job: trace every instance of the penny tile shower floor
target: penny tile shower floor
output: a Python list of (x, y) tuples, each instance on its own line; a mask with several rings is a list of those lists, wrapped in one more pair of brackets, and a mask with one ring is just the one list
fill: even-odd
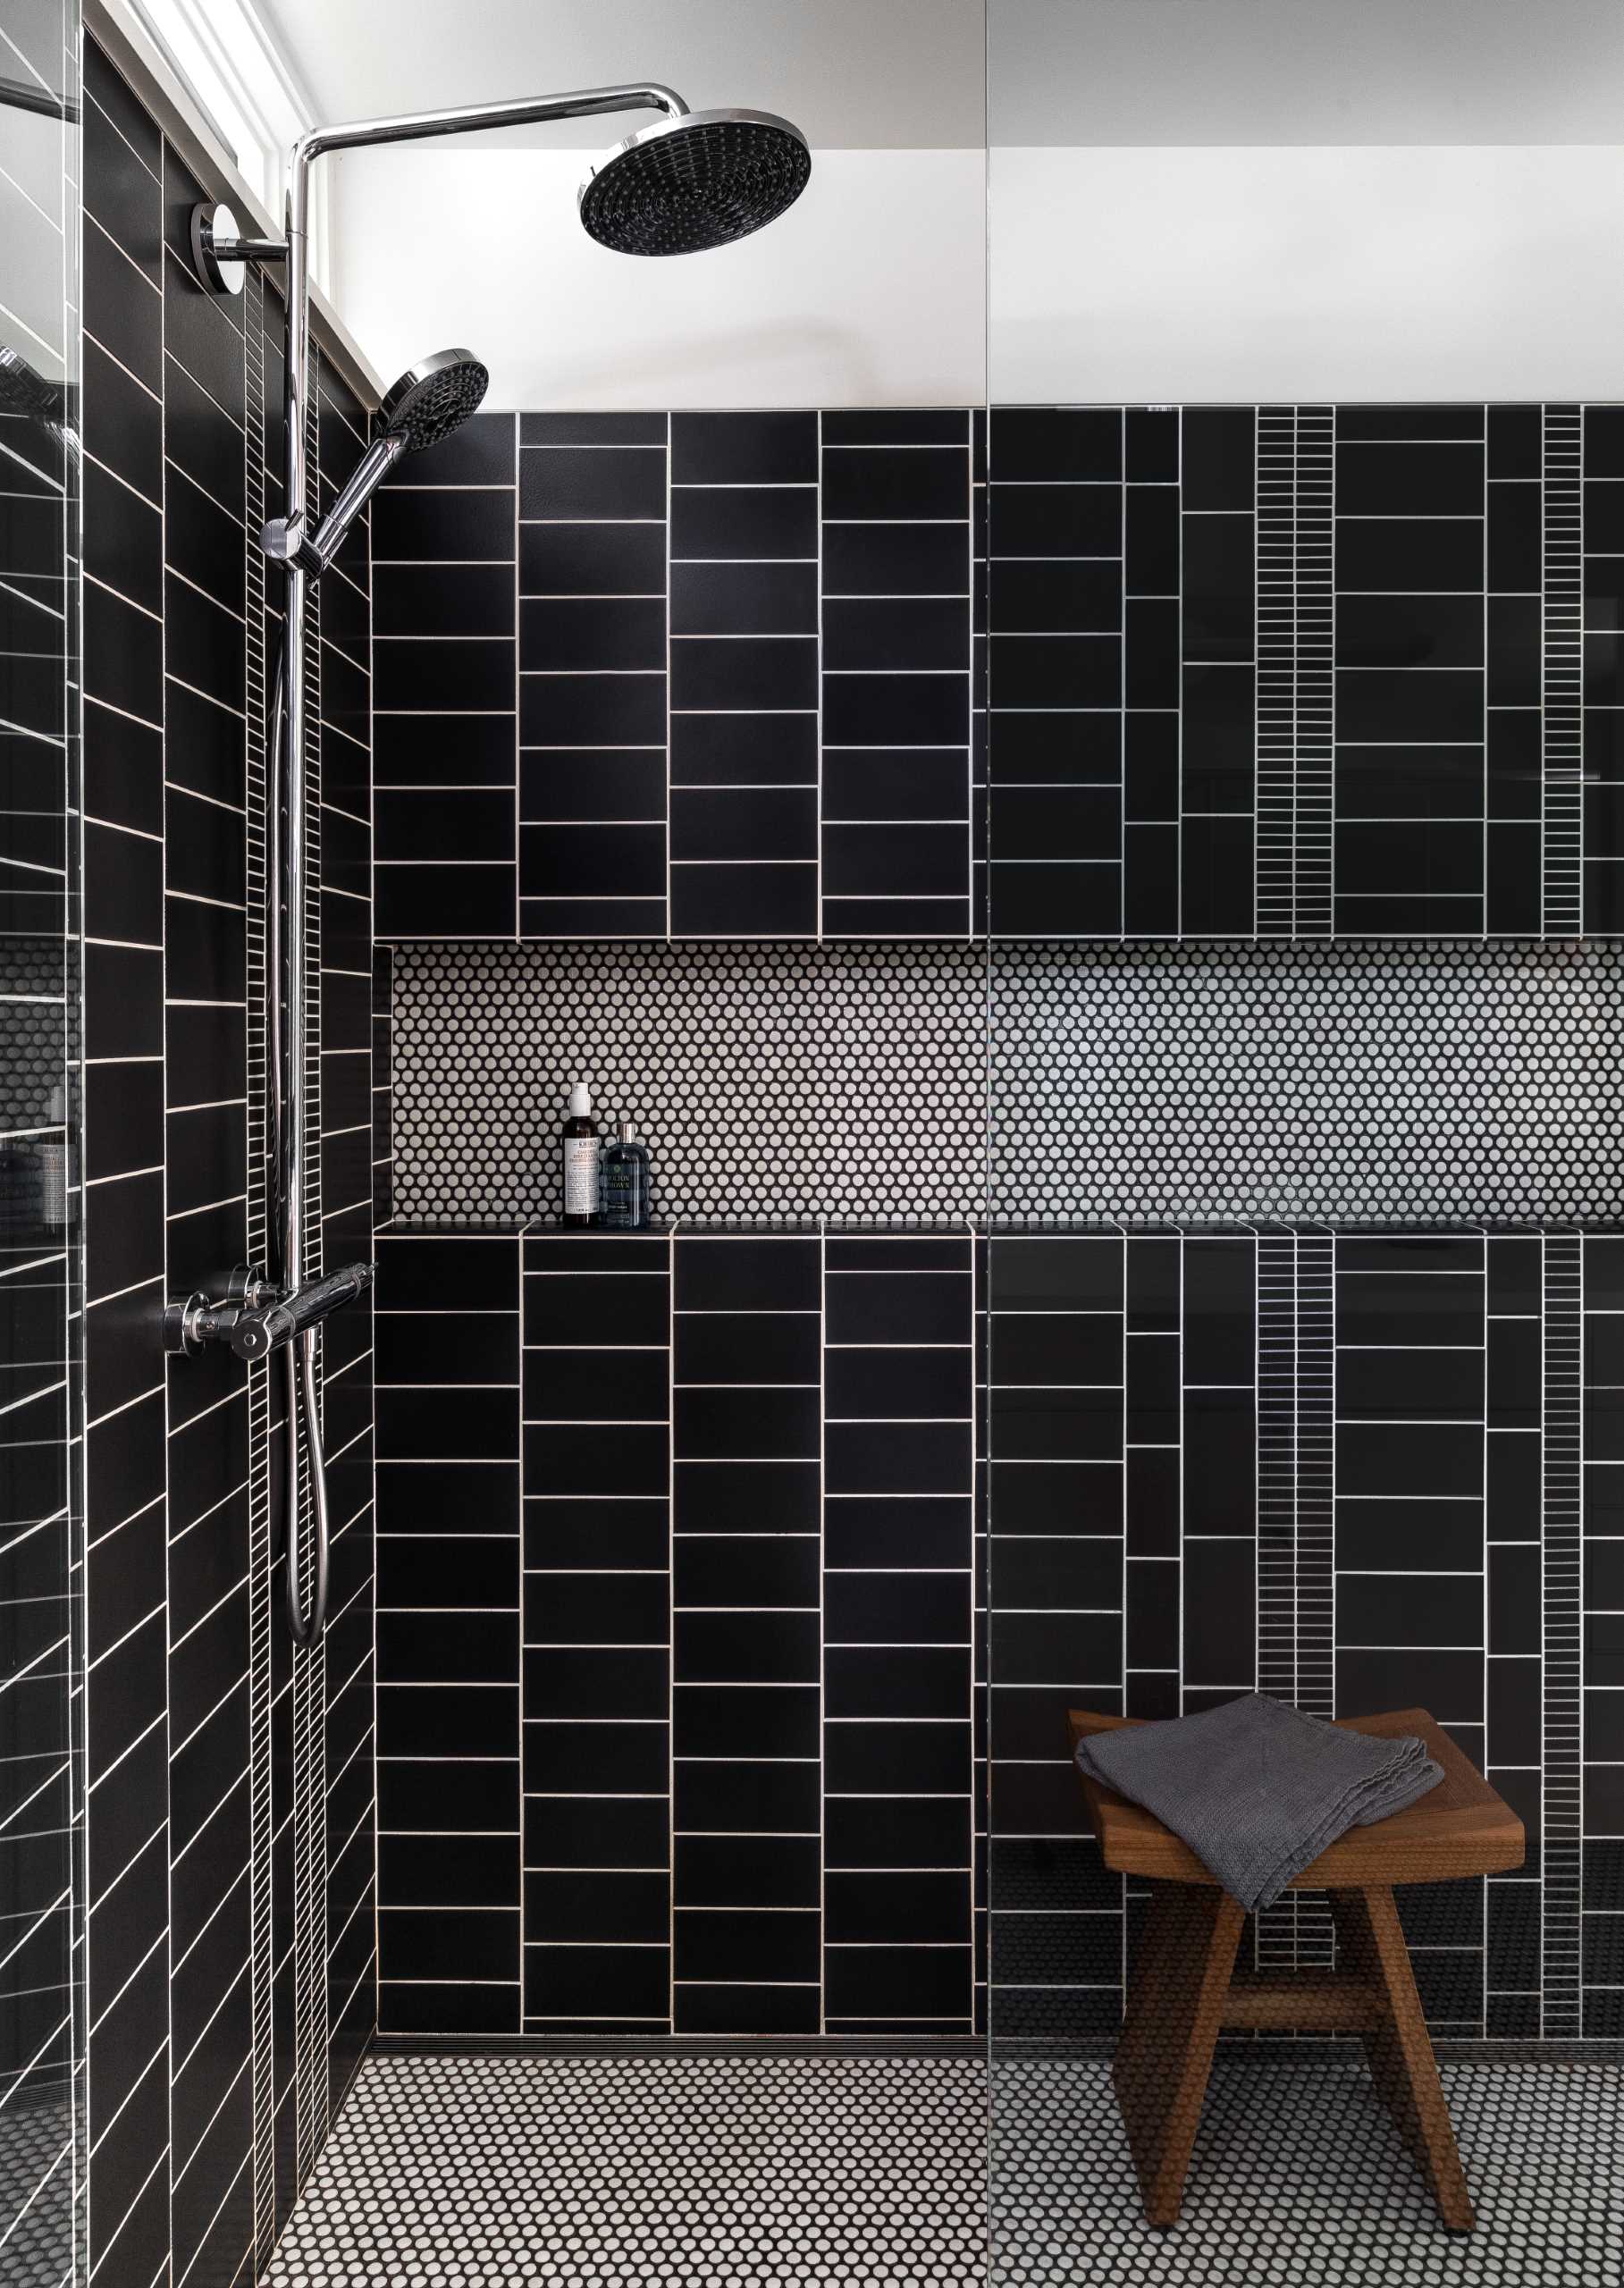
[[(1615, 2287), (1624, 2275), (1624, 2068), (1453, 2063), (1443, 2070), (1480, 2218), (1470, 2237), (1443, 2230), (1358, 2063), (1272, 2056), (1219, 2061), (1196, 2150), (1182, 2222), (1165, 2234), (1144, 2227), (1105, 2065), (1090, 2060), (1000, 2062), (990, 2081), (981, 2062), (968, 2058), (379, 2057), (365, 2065), (265, 2279), (276, 2288), (505, 2288), (567, 2282), (588, 2288), (778, 2288), (778, 2284), (864, 2284), (864, 2288), (1016, 2288), (1146, 2283), (1250, 2288), (1314, 2281), (1335, 2288)], [(989, 2126), (994, 2191), (986, 2200)]]

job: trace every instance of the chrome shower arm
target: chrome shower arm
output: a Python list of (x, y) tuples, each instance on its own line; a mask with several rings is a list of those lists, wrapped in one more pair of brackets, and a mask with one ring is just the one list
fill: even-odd
[(684, 116), (690, 108), (674, 90), (657, 83), (627, 83), (352, 122), (311, 129), (292, 146), (292, 169), (334, 151), (647, 108), (674, 118)]

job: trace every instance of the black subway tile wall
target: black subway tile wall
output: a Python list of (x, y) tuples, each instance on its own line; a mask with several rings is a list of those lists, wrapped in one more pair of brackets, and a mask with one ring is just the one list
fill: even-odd
[[(684, 2035), (967, 2032), (972, 2026), (972, 1312), (970, 1236), (692, 1230), (619, 1237), (394, 1228), (380, 1241), (382, 2026), (404, 2032)], [(462, 1378), (443, 1384), (449, 1318)]]
[[(381, 2022), (400, 2030), (433, 2029), (442, 2021), (445, 1981), (454, 1981), (468, 2031), (501, 2031), (516, 2026), (519, 1989), (520, 1763), (519, 1263), (511, 1241), (470, 1236), (421, 1239), (406, 1256), (393, 1238), (381, 1240), (377, 1327), (380, 1975)], [(449, 1360), (459, 1377), (453, 1391), (422, 1387), (442, 1381)], [(493, 1895), (506, 1901), (508, 1914), (487, 1912)]]
[(963, 937), (971, 929), (971, 667), (972, 585), (971, 416), (952, 411), (923, 416), (829, 412), (820, 416), (822, 609), (822, 928), (825, 937)]
[[(986, 533), (979, 531), (980, 416), (949, 411), (479, 416), (473, 445), (425, 484), (391, 487), (377, 522), (393, 562), (380, 644), (382, 818), (379, 927), (386, 938), (1555, 938), (1618, 934), (1624, 899), (1614, 755), (1623, 414), (1610, 406), (1280, 406), (994, 408), (988, 426)], [(977, 584), (986, 580), (987, 692), (972, 694)], [(971, 742), (987, 703), (991, 782), (984, 807)]]
[[(333, 1319), (324, 1341), (324, 1397), (333, 1512), (332, 1604), (324, 1650), (293, 1661), (281, 1621), (281, 1382), (221, 1352), (164, 1361), (159, 1324), (166, 1295), (223, 1291), (234, 1264), (265, 1260), (265, 709), (279, 612), (254, 538), (277, 486), (280, 306), (256, 274), (240, 299), (213, 300), (194, 285), (182, 247), (199, 184), (96, 46), (87, 46), (86, 127), (85, 467), (99, 487), (86, 594), (107, 635), (87, 657), (86, 1108), (87, 1246), (89, 2266), (104, 2280), (238, 2282), (268, 2252), (373, 2026), (372, 1341), (366, 1308)], [(320, 1014), (318, 1157), (307, 1207), (331, 1262), (369, 1254), (372, 1223), (369, 580), (365, 526), (324, 579), (312, 618), (312, 857), (320, 891), (313, 1000)], [(323, 506), (365, 446), (368, 418), (324, 358), (319, 359), (316, 455)]]
[(373, 658), (377, 683), (374, 736), (376, 924), (379, 935), (504, 935), (516, 928), (517, 788), (517, 443), (513, 418), (481, 414), (442, 447), (411, 462), (405, 478), (380, 492), (373, 512), (374, 583)]
[(479, 415), (427, 480), (391, 486), (377, 506), (378, 929), (383, 938), (844, 938), (966, 937), (971, 930), (972, 414), (806, 412)]
[[(1577, 1335), (1583, 1346), (1582, 1408), (1569, 1407), (1552, 1436), (1569, 1456), (1582, 1441), (1582, 1502), (1564, 1511), (1562, 1541), (1544, 1555), (1548, 1601), (1553, 1586), (1561, 1600), (1554, 1612), (1547, 1602), (1543, 1641), (1547, 1721), (1553, 1683), (1559, 1695), (1560, 1743), (1546, 1766), (1546, 1805), (1561, 1807), (1564, 1835), (1546, 1834), (1546, 1880), (1561, 1885), (1561, 1920), (1555, 1933), (1546, 1931), (1544, 1959), (1570, 1977), (1577, 1935), (1583, 2003), (1564, 2022), (1587, 2037), (1618, 2040), (1624, 2027), (1624, 1251), (1613, 1239), (1588, 1236), (1568, 1243), (1557, 1283), (1570, 1359)], [(1528, 1578), (1526, 1573), (1504, 1587), (1508, 1607)], [(1576, 1854), (1570, 1842), (1577, 1811), (1583, 1847)], [(1516, 1624), (1527, 1638), (1530, 1619), (1524, 1606)], [(1519, 1703), (1526, 1730), (1532, 1714), (1525, 1695)]]
[[(1609, 713), (1608, 407), (1267, 407), (994, 409), (990, 421), (991, 927), (994, 936), (1166, 938), (1555, 937), (1607, 933), (1617, 843), (1605, 782)], [(1584, 582), (1586, 784), (1580, 790), (1580, 577)]]
[[(1434, 2031), (1460, 2040), (1616, 2038), (1620, 1829), (1614, 1399), (1624, 1375), (1610, 1329), (1624, 1309), (1618, 1240), (1561, 1231), (1259, 1225), (922, 1230), (692, 1225), (633, 1235), (394, 1226), (380, 1242), (383, 2028), (416, 2034), (828, 2035), (1099, 2037), (1117, 2024), (1125, 1939), (1141, 1902), (1100, 1867), (1068, 1757), (1067, 1707), (1169, 1718), (1260, 1689), (1326, 1717), (1426, 1706), (1524, 1819), (1528, 1861), (1507, 1875), (1409, 1896), (1406, 1922)], [(1258, 1964), (1309, 1969), (1331, 1958), (1324, 1901), (1295, 1894), (1254, 1922), (1245, 1943)]]
[[(1581, 1630), (1605, 1645), (1611, 1528), (1606, 1462), (1581, 1459), (1604, 1451), (1611, 1241), (1566, 1233), (1351, 1232), (1266, 1226), (1256, 1232), (998, 1232), (989, 1239), (990, 1337), (984, 1447), (989, 1470), (990, 2024), (1008, 2036), (1098, 2035), (1117, 2023), (1124, 1933), (1139, 1902), (1100, 1866), (1067, 1761), (1066, 1705), (1158, 1718), (1191, 1713), (1246, 1689), (1270, 1691), (1324, 1717), (1412, 1705), (1430, 1709), (1525, 1820), (1529, 1859), (1515, 1873), (1406, 1894), (1406, 1923), (1433, 2031), (1468, 2040), (1609, 2037), (1616, 2027), (1617, 1739), (1608, 1722), (1606, 1652), (1591, 1649), (1585, 1766), (1580, 1766)], [(1306, 1893), (1253, 1919), (1246, 1942), (1259, 1966), (1312, 1968), (1331, 1959), (1324, 1902)]]
[[(75, 448), (83, 370), (78, 332), (80, 153), (77, 21), (59, 9), (39, 8), (23, 26), (9, 21), (6, 75), (28, 108), (0, 111), (0, 183), (7, 257), (0, 337), (13, 384), (0, 416), (0, 1355), (4, 1366), (0, 1436), (0, 2269), (21, 2279), (72, 2280), (85, 2227), (82, 2125), (86, 2096), (83, 1669), (87, 1618), (106, 1652), (105, 1612), (84, 1611), (82, 1173), (75, 1140), (81, 1104), (80, 632), (79, 532), (89, 475)], [(42, 413), (30, 411), (29, 382), (38, 377)]]
[(670, 930), (677, 936), (816, 935), (818, 927), (819, 419), (815, 413), (676, 414), (670, 419)]

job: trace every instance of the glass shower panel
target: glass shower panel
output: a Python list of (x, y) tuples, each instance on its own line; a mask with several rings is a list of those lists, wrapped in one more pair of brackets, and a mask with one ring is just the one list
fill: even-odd
[(57, 2288), (82, 2277), (85, 2189), (82, 1978), (80, 1494), (80, 1198), (76, 1137), (80, 1097), (78, 636), (80, 130), (78, 8), (55, 0), (24, 0), (0, 21), (0, 1354), (5, 1387), (0, 1393), (0, 2275), (23, 2288)]
[[(1623, 998), (1624, 323), (1586, 315), (1624, 217), (1624, 184), (1593, 171), (1597, 91), (1624, 83), (1624, 21), (1509, 6), (1491, 44), (1389, 0), (989, 0), (988, 822), (989, 1227), (980, 1283), (987, 1795), (984, 1875), (994, 2282), (1417, 2275), (1446, 2258), (1449, 2216), (1405, 2149), (1403, 2090), (1333, 2029), (1364, 1943), (1345, 1892), (1291, 1891), (1239, 1924), (1229, 2028), (1175, 2112), (1194, 2138), (1182, 2204), (1159, 2183), (1178, 2124), (1160, 2124), (1214, 1886), (1171, 1900), (1105, 1864), (1081, 1788), (1069, 1718), (1181, 1719), (1257, 1693), (1328, 1720), (1425, 1712), (1525, 1834), (1521, 1856), (1388, 1891), (1389, 1975), (1447, 2108), (1478, 2218), (1468, 2267), (1484, 2281), (1583, 2265), (1594, 2188), (1617, 2201), (1624, 1982), (1624, 1726), (1619, 1710), (1624, 1193), (1616, 1150)], [(1148, 2027), (1165, 2041), (1161, 2076), (1133, 2077)]]

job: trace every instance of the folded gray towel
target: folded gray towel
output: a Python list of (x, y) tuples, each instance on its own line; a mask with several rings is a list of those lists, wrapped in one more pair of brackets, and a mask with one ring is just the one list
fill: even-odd
[(1194, 1716), (1102, 1732), (1079, 1741), (1075, 1758), (1081, 1771), (1149, 1810), (1185, 1842), (1230, 1894), (1249, 1910), (1273, 1905), (1294, 1878), (1351, 1826), (1370, 1824), (1409, 1806), (1444, 1776), (1417, 1737), (1379, 1738), (1339, 1728), (1264, 1695), (1251, 1695)]

